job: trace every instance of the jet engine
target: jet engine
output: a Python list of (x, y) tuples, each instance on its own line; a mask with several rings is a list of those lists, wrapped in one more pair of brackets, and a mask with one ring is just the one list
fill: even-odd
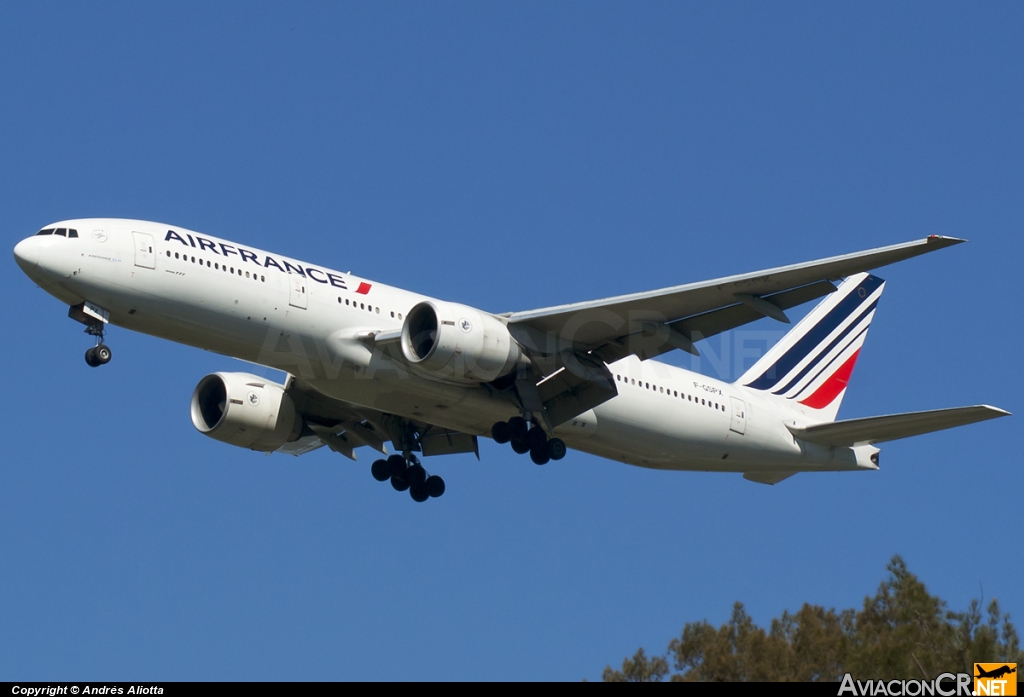
[(303, 421), (283, 386), (251, 374), (241, 373), (214, 373), (203, 378), (195, 388), (191, 401), (191, 417), (194, 425), (202, 434), (226, 443), (259, 451), (274, 451), (286, 443), (296, 440), (302, 431)]
[(520, 347), (510, 334), (505, 324), (493, 316), (465, 305), (436, 301), (426, 301), (418, 304), (409, 311), (403, 325), (401, 343), (402, 354), (409, 363), (437, 376), (461, 382), (489, 382), (513, 372), (522, 355)]

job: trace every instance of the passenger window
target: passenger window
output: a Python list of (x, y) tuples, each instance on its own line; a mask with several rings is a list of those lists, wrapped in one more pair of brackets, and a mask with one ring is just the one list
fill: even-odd
[(365, 304), (361, 303), (360, 304), (360, 309), (365, 309)]
[(395, 316), (394, 310), (393, 312), (392, 310), (390, 314), (393, 319)]
[(250, 272), (246, 271), (245, 273), (245, 277), (248, 278), (250, 278)]
[(171, 256), (171, 251), (169, 250), (167, 250), (166, 254), (169, 259)]
[(55, 235), (64, 236), (66, 237), (67, 230), (64, 228), (57, 228), (54, 233)]
[(179, 253), (177, 252), (175, 252), (174, 257), (175, 259), (179, 259)]
[(261, 275), (260, 278), (261, 282), (265, 282), (265, 276)]
[(678, 397), (678, 393), (675, 391), (673, 391), (673, 395), (674, 397)]
[(347, 299), (346, 298), (345, 303), (347, 306), (351, 304), (350, 303), (349, 299)]
[(50, 229), (43, 229), (38, 232), (37, 235), (51, 235), (55, 232), (53, 228), (48, 228)]
[(73, 229), (69, 229), (68, 232), (68, 238), (78, 238), (78, 234), (77, 230)]
[(398, 319), (401, 320), (402, 320), (402, 313), (398, 313)]
[(376, 314), (378, 314), (380, 313), (380, 309), (381, 308), (377, 307), (375, 309)]

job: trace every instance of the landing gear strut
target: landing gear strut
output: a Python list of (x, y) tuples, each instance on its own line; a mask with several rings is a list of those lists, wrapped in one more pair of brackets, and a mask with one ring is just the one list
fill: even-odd
[(567, 449), (565, 443), (559, 438), (549, 438), (542, 428), (538, 424), (529, 425), (526, 419), (519, 417), (513, 417), (507, 422), (497, 422), (492, 427), (492, 438), (499, 444), (510, 443), (513, 450), (519, 454), (529, 453), (532, 461), (538, 465), (543, 465), (552, 460), (560, 460), (565, 456)]
[(396, 454), (384, 459), (378, 459), (371, 466), (371, 475), (378, 481), (382, 482), (390, 480), (392, 486), (395, 490), (400, 492), (408, 490), (412, 499), (418, 502), (424, 502), (429, 498), (437, 498), (445, 493), (445, 481), (438, 475), (429, 475), (415, 456), (408, 452), (403, 455)]
[(104, 333), (104, 325), (100, 323), (87, 325), (85, 332), (90, 335), (96, 337), (96, 345), (85, 352), (85, 361), (91, 367), (96, 367), (104, 365), (110, 361), (112, 357), (111, 349), (103, 343)]

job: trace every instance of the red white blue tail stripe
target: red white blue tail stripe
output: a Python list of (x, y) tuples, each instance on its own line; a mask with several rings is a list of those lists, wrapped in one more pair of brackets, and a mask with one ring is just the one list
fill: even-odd
[(834, 419), (837, 412), (884, 287), (884, 280), (863, 272), (850, 277), (832, 294), (821, 303), (760, 360), (740, 378), (739, 383), (817, 411), (823, 418)]

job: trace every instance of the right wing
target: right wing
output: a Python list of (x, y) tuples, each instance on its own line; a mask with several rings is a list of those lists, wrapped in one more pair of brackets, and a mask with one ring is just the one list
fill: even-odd
[(630, 354), (649, 359), (676, 347), (695, 354), (694, 342), (767, 316), (788, 323), (784, 310), (823, 296), (835, 290), (832, 280), (880, 267), (960, 243), (965, 240), (933, 235), (921, 240), (808, 262), (635, 294), (507, 314), (509, 331), (535, 357), (555, 357), (564, 352), (589, 353), (609, 363)]
[(961, 243), (961, 239), (931, 235), (926, 239), (803, 263), (646, 292), (502, 315), (507, 318), (508, 330), (529, 355), (531, 375), (516, 379), (517, 392), (524, 408), (541, 416), (545, 424), (552, 427), (617, 395), (617, 387), (606, 365), (632, 354), (646, 360), (678, 348), (696, 355), (695, 342), (767, 316), (786, 323), (790, 322), (784, 311), (837, 290), (831, 281)]

